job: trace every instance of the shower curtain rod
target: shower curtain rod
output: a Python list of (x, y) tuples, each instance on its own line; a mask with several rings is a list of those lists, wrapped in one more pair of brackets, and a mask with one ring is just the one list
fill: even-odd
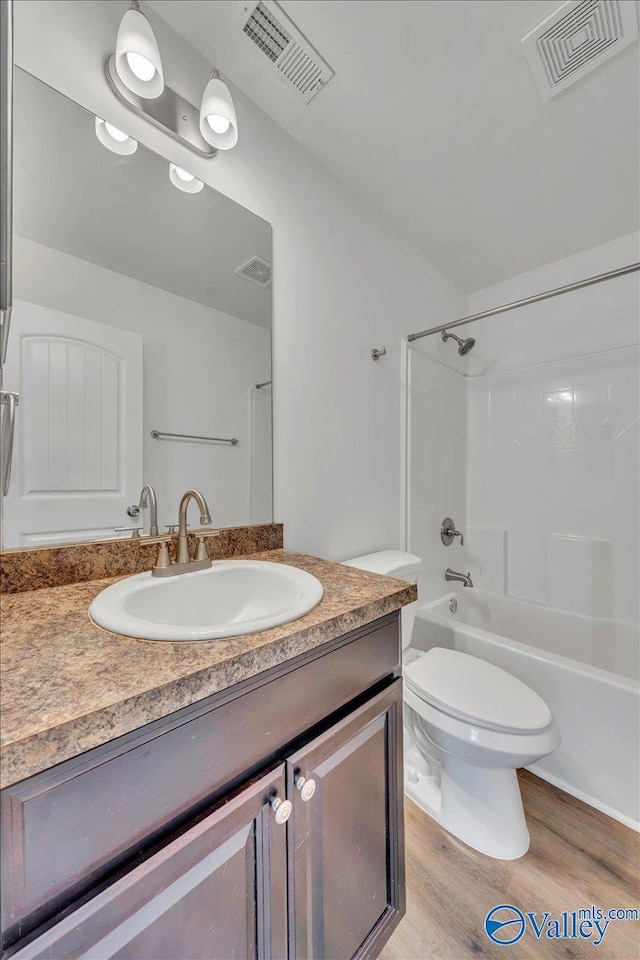
[(640, 261), (602, 274), (566, 285), (491, 309), (415, 333), (407, 336), (409, 342), (482, 319), (503, 313), (509, 310), (521, 307), (548, 299), (559, 295), (586, 287), (640, 270)]

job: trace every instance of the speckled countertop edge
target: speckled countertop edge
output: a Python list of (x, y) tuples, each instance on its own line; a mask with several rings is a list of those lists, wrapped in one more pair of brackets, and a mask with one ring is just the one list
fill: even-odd
[(248, 636), (192, 643), (152, 642), (114, 635), (93, 624), (87, 613), (91, 600), (118, 577), (9, 595), (2, 598), (2, 638), (0, 688), (2, 706), (1, 787), (7, 786), (181, 709), (339, 637), (396, 610), (417, 598), (414, 585), (347, 567), (340, 564), (282, 550), (272, 550), (249, 556), (295, 565), (317, 576), (326, 592), (320, 604), (303, 617), (288, 624)]

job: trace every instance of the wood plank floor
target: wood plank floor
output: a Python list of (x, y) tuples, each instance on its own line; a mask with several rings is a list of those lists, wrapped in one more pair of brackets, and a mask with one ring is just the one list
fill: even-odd
[(640, 956), (640, 921), (612, 921), (599, 947), (586, 940), (538, 940), (529, 929), (518, 943), (509, 947), (494, 945), (484, 932), (483, 921), (490, 908), (501, 903), (513, 904), (523, 911), (548, 911), (553, 916), (593, 905), (608, 909), (615, 907), (640, 908), (640, 837), (636, 833), (531, 774), (521, 770), (520, 782), (531, 839), (530, 851), (520, 860), (505, 862), (481, 856), (451, 836), (405, 797), (407, 890), (407, 914), (380, 955), (383, 960), (460, 960), (482, 957), (498, 960), (545, 960), (549, 958), (588, 958), (602, 960), (638, 960)]

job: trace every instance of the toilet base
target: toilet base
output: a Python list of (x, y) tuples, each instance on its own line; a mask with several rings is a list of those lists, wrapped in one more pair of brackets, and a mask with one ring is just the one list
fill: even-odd
[(529, 848), (530, 838), (525, 819), (516, 771), (511, 768), (484, 767), (447, 755), (430, 770), (420, 763), (412, 764), (413, 757), (410, 751), (405, 766), (405, 792), (416, 804), (449, 832), (477, 851), (493, 858), (504, 860), (516, 859), (524, 855)]

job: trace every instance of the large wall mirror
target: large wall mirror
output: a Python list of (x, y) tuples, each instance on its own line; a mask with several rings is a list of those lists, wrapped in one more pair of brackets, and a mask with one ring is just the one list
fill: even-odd
[(180, 171), (171, 178), (169, 162), (140, 145), (128, 156), (114, 153), (97, 138), (94, 115), (17, 67), (14, 94), (14, 305), (4, 388), (20, 393), (11, 490), (4, 504), (3, 547), (23, 547), (128, 536), (149, 531), (149, 509), (135, 510), (144, 484), (152, 484), (157, 494), (159, 531), (177, 522), (179, 497), (190, 486), (201, 490), (209, 502), (215, 527), (272, 521), (270, 225), (206, 185), (196, 193)]

